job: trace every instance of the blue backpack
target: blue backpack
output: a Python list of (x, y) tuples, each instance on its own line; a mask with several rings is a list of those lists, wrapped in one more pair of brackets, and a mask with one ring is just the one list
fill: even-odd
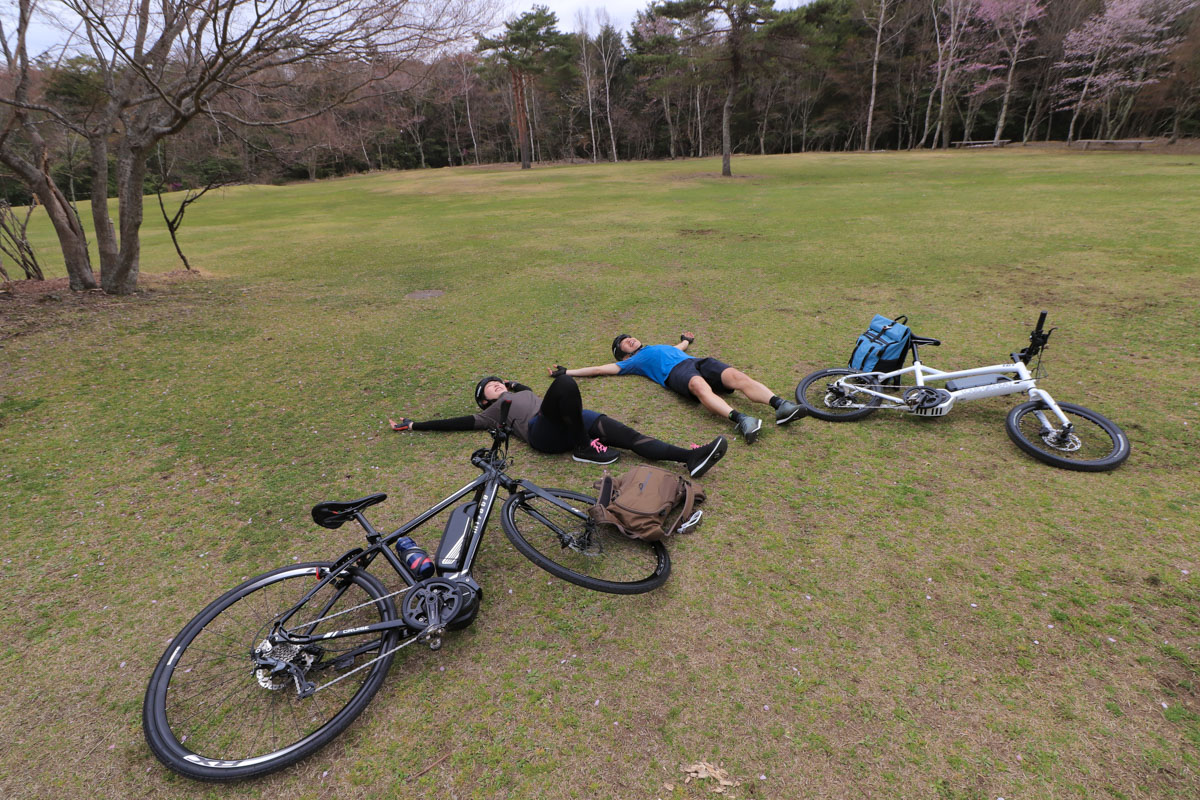
[(907, 316), (899, 315), (895, 320), (876, 314), (868, 329), (859, 337), (849, 362), (849, 367), (857, 372), (890, 372), (902, 367), (910, 345), (912, 334), (907, 325)]

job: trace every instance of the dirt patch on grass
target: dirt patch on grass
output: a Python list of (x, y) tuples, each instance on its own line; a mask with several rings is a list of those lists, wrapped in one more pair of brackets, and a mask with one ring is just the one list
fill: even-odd
[(140, 276), (138, 292), (127, 296), (109, 295), (100, 290), (71, 291), (68, 278), (57, 278), (43, 281), (23, 280), (0, 284), (0, 342), (39, 330), (75, 325), (82, 319), (109, 314), (124, 316), (133, 308), (145, 307), (148, 303), (180, 295), (180, 287), (193, 285), (208, 277), (202, 272), (177, 270), (171, 272)]

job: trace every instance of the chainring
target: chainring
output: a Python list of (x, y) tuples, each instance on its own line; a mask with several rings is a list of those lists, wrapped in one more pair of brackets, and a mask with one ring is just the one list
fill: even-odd
[(416, 583), (405, 593), (401, 607), (401, 616), (406, 625), (413, 630), (420, 631), (432, 627), (444, 627), (453, 621), (464, 605), (464, 595), (459, 591), (457, 583), (440, 578), (434, 577)]

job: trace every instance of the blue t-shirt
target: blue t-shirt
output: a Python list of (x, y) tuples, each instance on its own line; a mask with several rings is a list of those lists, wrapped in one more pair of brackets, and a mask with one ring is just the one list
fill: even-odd
[(630, 374), (644, 376), (663, 386), (671, 370), (681, 362), (693, 358), (675, 346), (667, 345), (652, 345), (643, 347), (633, 355), (618, 363), (620, 374)]

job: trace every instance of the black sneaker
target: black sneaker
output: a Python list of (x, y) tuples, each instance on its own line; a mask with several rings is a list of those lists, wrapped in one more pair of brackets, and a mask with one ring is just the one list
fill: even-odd
[(608, 465), (616, 462), (619, 458), (619, 454), (601, 443), (599, 439), (593, 439), (588, 443), (577, 448), (573, 452), (573, 459), (578, 462)]
[(728, 440), (723, 436), (719, 436), (709, 444), (692, 450), (686, 463), (691, 477), (700, 478), (714, 465), (721, 459), (728, 449)]
[(757, 438), (763, 422), (759, 419), (743, 414), (741, 418), (736, 425), (737, 429), (742, 435), (746, 444), (752, 444)]
[(800, 404), (784, 400), (776, 410), (776, 425), (785, 425), (793, 421), (807, 416), (807, 410)]

